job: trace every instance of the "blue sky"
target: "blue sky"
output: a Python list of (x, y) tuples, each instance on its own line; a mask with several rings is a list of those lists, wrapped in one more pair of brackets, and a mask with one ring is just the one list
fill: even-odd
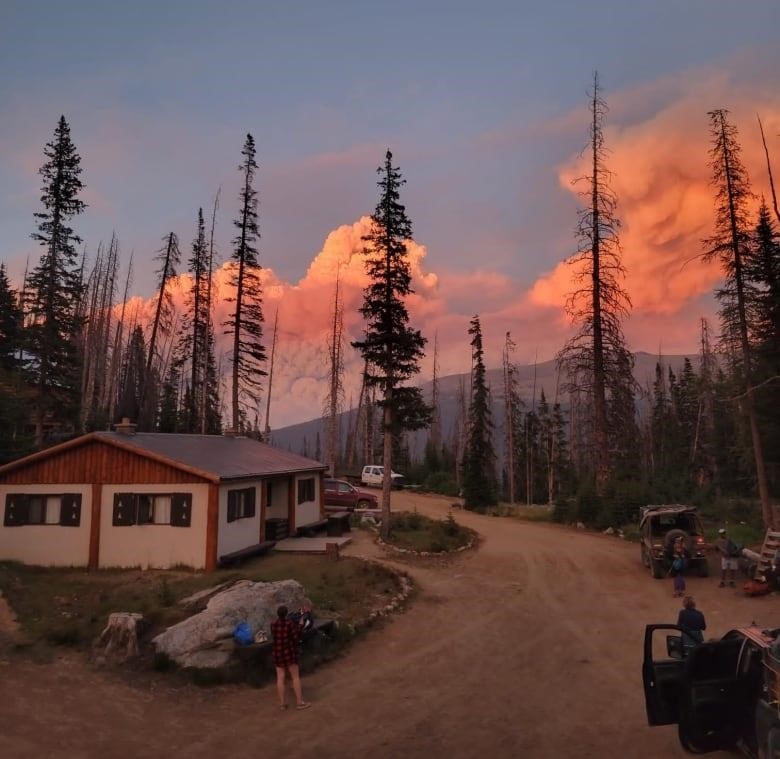
[[(89, 208), (75, 224), (90, 252), (117, 232), (124, 256), (134, 253), (134, 293), (148, 297), (153, 292), (152, 256), (169, 230), (177, 231), (185, 248), (193, 237), (198, 206), (209, 207), (218, 187), (222, 188), (217, 234), (223, 257), (228, 255), (237, 200), (237, 165), (245, 133), (252, 132), (258, 147), (262, 263), (293, 288), (303, 279), (330, 232), (371, 212), (376, 202), (375, 169), (389, 145), (408, 182), (403, 198), (414, 224), (415, 240), (426, 247), (424, 270), (457, 279), (476, 271), (501, 279), (500, 295), (450, 291), (441, 310), (459, 315), (458, 330), (472, 313), (490, 309), (493, 297), (511, 315), (512, 298), (530, 292), (574, 247), (577, 200), (562, 178), (587, 139), (587, 94), (596, 68), (611, 106), (608, 139), (614, 136), (618, 159), (636, 139), (646, 146), (655, 126), (699, 135), (702, 171), (706, 174), (706, 110), (735, 105), (739, 117), (763, 107), (770, 118), (776, 101), (780, 4), (775, 0), (658, 0), (654, 2), (335, 2), (50, 2), (5, 0), (0, 7), (0, 256), (18, 282), (28, 254), (34, 262), (39, 254), (31, 238), (40, 193), (37, 169), (60, 113), (65, 114), (82, 158)], [(627, 190), (627, 228), (636, 230), (649, 201)], [(702, 293), (679, 299), (677, 313), (694, 322)], [(693, 329), (671, 347), (695, 350), (697, 335)], [(657, 341), (649, 338), (636, 349), (656, 349)], [(632, 169), (619, 160), (624, 182)], [(521, 320), (510, 327), (520, 332), (530, 324)], [(528, 343), (525, 358), (540, 350)], [(505, 332), (496, 316), (496, 335)], [(540, 351), (548, 359), (553, 344)]]

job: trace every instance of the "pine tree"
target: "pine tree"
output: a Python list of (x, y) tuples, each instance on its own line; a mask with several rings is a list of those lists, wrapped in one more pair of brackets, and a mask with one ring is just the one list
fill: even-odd
[(751, 308), (751, 331), (755, 347), (755, 366), (754, 370), (756, 410), (761, 427), (763, 447), (767, 457), (767, 471), (771, 480), (768, 486), (776, 492), (780, 490), (780, 408), (776, 402), (780, 378), (780, 236), (766, 203), (762, 202), (754, 235), (752, 252), (746, 263), (746, 276), (752, 287), (754, 298)]
[(161, 342), (170, 334), (174, 326), (175, 312), (169, 285), (177, 275), (177, 270), (180, 260), (180, 251), (176, 234), (171, 232), (163, 239), (164, 245), (158, 252), (156, 259), (158, 263), (158, 287), (157, 300), (149, 343), (145, 369), (141, 383), (138, 426), (140, 431), (148, 431), (153, 429), (157, 407), (156, 401), (160, 392), (160, 379), (164, 374), (164, 362), (160, 346)]
[(27, 369), (35, 389), (32, 405), (36, 446), (43, 446), (46, 430), (59, 429), (68, 432), (77, 431), (79, 416), (80, 370), (77, 345), (81, 324), (78, 308), (81, 301), (82, 289), (79, 263), (75, 247), (81, 240), (70, 225), (72, 219), (87, 207), (78, 197), (84, 186), (81, 180), (81, 160), (72, 141), (65, 117), (61, 116), (51, 141), (43, 148), (47, 160), (39, 172), (43, 179), (41, 202), (44, 210), (35, 214), (38, 224), (37, 231), (31, 235), (44, 249), (40, 263), (32, 272), (26, 284), (27, 310), (29, 321), (26, 355)]
[(463, 456), (463, 491), (465, 508), (473, 510), (483, 510), (497, 503), (495, 468), (495, 456), (492, 440), (493, 421), (491, 412), (490, 391), (487, 384), (481, 328), (479, 317), (475, 315), (470, 322), (469, 333), (471, 337), (472, 359), (472, 381), (471, 396), (468, 415), (468, 429), (465, 449)]
[(721, 305), (720, 309), (722, 337), (728, 353), (731, 357), (732, 373), (740, 378), (743, 389), (740, 399), (749, 427), (763, 519), (767, 529), (773, 525), (761, 435), (753, 397), (753, 348), (750, 334), (749, 307), (755, 296), (746, 275), (745, 264), (749, 257), (752, 238), (749, 221), (749, 202), (752, 196), (747, 172), (742, 161), (737, 129), (728, 119), (728, 110), (720, 109), (709, 113), (712, 144), (710, 151), (710, 165), (712, 169), (712, 185), (716, 188), (715, 231), (712, 237), (704, 241), (706, 260), (717, 259), (723, 267), (725, 276), (723, 285), (716, 293)]
[(185, 300), (185, 308), (179, 336), (178, 350), (182, 357), (182, 366), (187, 369), (187, 390), (185, 391), (181, 422), (183, 432), (196, 433), (201, 431), (203, 416), (203, 409), (207, 392), (206, 382), (210, 317), (208, 310), (208, 249), (206, 241), (202, 207), (198, 212), (196, 235), (192, 243), (191, 254), (188, 260), (188, 271), (192, 282)]
[(583, 460), (590, 462), (590, 474), (594, 477), (597, 492), (602, 493), (608, 479), (615, 473), (616, 457), (625, 454), (625, 441), (615, 439), (615, 432), (621, 429), (622, 416), (629, 413), (627, 396), (634, 396), (630, 378), (634, 357), (626, 350), (621, 321), (629, 315), (630, 301), (621, 283), (624, 274), (619, 237), (620, 222), (616, 212), (617, 201), (610, 185), (610, 172), (607, 168), (603, 126), (607, 110), (606, 102), (601, 95), (596, 73), (590, 107), (592, 116), (589, 145), (591, 164), (590, 173), (579, 179), (587, 185), (581, 196), (587, 199), (587, 206), (580, 210), (577, 234), (579, 240), (578, 251), (569, 261), (577, 268), (575, 274), (576, 289), (569, 295), (565, 308), (578, 330), (558, 354), (557, 360), (568, 376), (567, 389), (574, 396), (582, 395), (579, 412), (589, 416), (581, 421), (580, 434), (585, 436), (587, 450)]
[(23, 377), (21, 363), (19, 357), (22, 348), (23, 328), (23, 316), (19, 295), (11, 287), (6, 271), (5, 264), (0, 263), (0, 465), (28, 452), (31, 442), (24, 434), (26, 403), (29, 391)]
[(240, 431), (248, 409), (255, 409), (258, 403), (262, 377), (266, 375), (266, 370), (262, 369), (266, 356), (262, 341), (263, 330), (262, 291), (256, 244), (260, 236), (257, 210), (258, 202), (257, 193), (253, 185), (257, 168), (255, 143), (251, 133), (247, 135), (242, 151), (243, 160), (238, 168), (242, 176), (239, 217), (233, 222), (238, 231), (233, 243), (231, 284), (235, 289), (235, 296), (227, 299), (235, 305), (225, 325), (228, 329), (226, 333), (232, 335), (232, 372), (231, 395), (232, 427), (236, 432)]
[(118, 395), (117, 418), (139, 419), (142, 399), (143, 386), (143, 379), (145, 371), (146, 351), (143, 332), (141, 326), (136, 326), (130, 338), (124, 358)]
[[(409, 315), (404, 300), (412, 292), (410, 267), (408, 262), (406, 241), (412, 238), (412, 224), (400, 199), (400, 189), (405, 183), (399, 168), (393, 166), (391, 152), (387, 149), (384, 165), (378, 168), (380, 197), (372, 217), (371, 231), (362, 238), (365, 244), (366, 270), (370, 280), (360, 312), (366, 321), (364, 339), (351, 344), (361, 352), (366, 364), (366, 384), (382, 392), (381, 406), (383, 410), (383, 467), (388, 476), (392, 469), (393, 436), (405, 429), (417, 429), (430, 423), (430, 408), (425, 405), (420, 389), (403, 385), (417, 373), (426, 341), (420, 331), (409, 327)], [(390, 526), (390, 476), (383, 479), (382, 514), (382, 536), (387, 538)]]

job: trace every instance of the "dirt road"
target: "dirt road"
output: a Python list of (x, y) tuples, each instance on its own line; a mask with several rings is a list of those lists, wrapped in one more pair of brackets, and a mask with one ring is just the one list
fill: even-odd
[[(0, 656), (0, 755), (6, 759), (57, 757), (322, 757), (552, 757), (684, 757), (673, 728), (648, 728), (645, 722), (640, 669), (642, 628), (646, 622), (675, 620), (680, 601), (671, 597), (671, 582), (653, 581), (639, 563), (639, 547), (610, 537), (549, 525), (537, 525), (458, 512), (457, 518), (484, 536), (478, 549), (444, 560), (387, 560), (409, 571), (420, 590), (410, 608), (362, 638), (342, 659), (305, 678), (305, 694), (314, 707), (306, 712), (278, 711), (273, 686), (258, 690), (240, 685), (210, 689), (175, 684), (161, 675), (133, 686), (115, 674), (91, 669), (75, 656), (65, 656), (48, 667)], [(775, 598), (746, 599), (735, 590), (718, 589), (716, 579), (690, 578), (689, 587), (705, 613), (711, 636), (752, 621), (778, 625)], [(448, 507), (446, 499), (398, 492), (393, 506), (443, 517)], [(386, 556), (360, 531), (349, 553), (371, 557)]]

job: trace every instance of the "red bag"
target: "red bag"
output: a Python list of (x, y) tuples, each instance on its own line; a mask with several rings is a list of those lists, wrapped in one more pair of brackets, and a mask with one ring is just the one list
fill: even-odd
[(758, 580), (749, 580), (744, 584), (743, 589), (746, 596), (759, 596), (767, 594), (770, 592), (769, 584)]

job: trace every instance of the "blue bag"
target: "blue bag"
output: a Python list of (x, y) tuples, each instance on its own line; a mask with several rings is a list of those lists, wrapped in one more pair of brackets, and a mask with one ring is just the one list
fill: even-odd
[(242, 621), (238, 623), (234, 629), (233, 636), (234, 640), (237, 645), (250, 645), (253, 641), (253, 636), (248, 623)]

